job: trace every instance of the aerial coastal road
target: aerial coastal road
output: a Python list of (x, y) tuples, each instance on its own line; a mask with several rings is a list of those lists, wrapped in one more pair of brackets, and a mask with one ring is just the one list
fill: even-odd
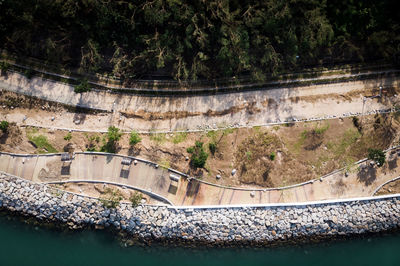
[(359, 165), (366, 170), (355, 173), (350, 173), (347, 177), (343, 171), (300, 185), (289, 187), (285, 189), (275, 188), (265, 188), (265, 189), (246, 187), (231, 188), (209, 183), (183, 175), (173, 170), (159, 167), (154, 163), (131, 157), (117, 155), (97, 153), (76, 153), (72, 160), (62, 161), (62, 154), (32, 155), (23, 155), (4, 153), (0, 153), (0, 171), (40, 183), (61, 183), (76, 182), (107, 183), (138, 190), (160, 202), (178, 206), (221, 205), (256, 204), (304, 202), (334, 199), (340, 199), (371, 196), (380, 185), (400, 175), (398, 151), (388, 153), (389, 168), (368, 171), (371, 166), (364, 162)]

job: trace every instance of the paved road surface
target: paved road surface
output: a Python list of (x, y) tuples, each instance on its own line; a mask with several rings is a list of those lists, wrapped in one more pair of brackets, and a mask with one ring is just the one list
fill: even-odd
[(127, 157), (102, 154), (77, 153), (71, 163), (61, 162), (61, 155), (16, 155), (0, 153), (0, 170), (36, 182), (69, 181), (77, 180), (92, 181), (105, 181), (134, 187), (145, 191), (149, 191), (166, 199), (174, 205), (219, 205), (280, 203), (297, 202), (370, 196), (379, 185), (399, 175), (399, 159), (396, 153), (388, 155), (388, 164), (380, 169), (366, 167), (361, 174), (352, 173), (346, 178), (342, 172), (325, 178), (321, 181), (317, 180), (313, 183), (284, 190), (275, 189), (263, 191), (259, 190), (226, 188), (208, 184), (195, 180), (190, 181), (182, 176), (178, 182), (171, 180), (170, 174), (178, 175), (160, 167), (156, 169), (155, 164), (139, 161), (135, 166), (134, 162), (129, 166), (121, 164), (122, 160)]

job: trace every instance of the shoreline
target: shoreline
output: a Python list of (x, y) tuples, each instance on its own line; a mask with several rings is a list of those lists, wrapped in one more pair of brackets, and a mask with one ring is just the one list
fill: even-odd
[(309, 245), (328, 244), (336, 242), (387, 236), (387, 235), (400, 233), (400, 227), (385, 231), (373, 232), (358, 234), (312, 237), (314, 238), (305, 238), (291, 239), (265, 243), (246, 241), (232, 243), (226, 242), (205, 242), (191, 241), (179, 239), (141, 239), (136, 235), (129, 234), (124, 231), (115, 229), (114, 227), (97, 228), (92, 225), (81, 225), (80, 227), (74, 228), (65, 223), (53, 220), (40, 219), (34, 216), (10, 210), (0, 206), (0, 217), (5, 217), (10, 220), (19, 222), (31, 227), (38, 227), (43, 230), (49, 230), (64, 234), (73, 234), (82, 232), (86, 230), (93, 231), (102, 231), (116, 239), (121, 247), (128, 248), (134, 246), (145, 248), (153, 248), (151, 247), (162, 248), (166, 247), (173, 248), (194, 248), (198, 249), (217, 248), (238, 248), (242, 249), (249, 248), (280, 248), (291, 247), (301, 245)]
[(400, 195), (376, 198), (367, 200), (359, 200), (343, 202), (310, 204), (302, 206), (252, 206), (231, 208), (227, 207), (215, 209), (205, 208), (188, 208), (182, 209), (163, 206), (141, 206), (134, 208), (128, 204), (122, 203), (115, 209), (105, 209), (98, 200), (65, 192), (5, 174), (0, 175), (0, 211), (6, 210), (11, 213), (35, 218), (39, 221), (61, 227), (66, 226), (73, 229), (86, 228), (109, 228), (114, 232), (118, 232), (125, 245), (140, 243), (147, 245), (154, 243), (165, 245), (200, 246), (247, 246), (262, 247), (289, 244), (310, 243), (333, 239), (341, 239), (356, 236), (388, 232), (400, 229)]

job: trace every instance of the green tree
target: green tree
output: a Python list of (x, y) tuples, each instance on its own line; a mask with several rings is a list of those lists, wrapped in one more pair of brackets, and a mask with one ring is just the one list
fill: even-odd
[(130, 138), (129, 141), (130, 145), (134, 146), (135, 145), (141, 141), (142, 140), (138, 133), (136, 131), (132, 131), (130, 134)]
[(122, 135), (122, 134), (119, 129), (113, 126), (112, 126), (108, 128), (107, 136), (107, 140), (101, 148), (100, 151), (105, 152), (111, 153), (115, 153), (117, 149), (117, 145)]
[(378, 149), (374, 149), (370, 148), (369, 150), (368, 148), (368, 159), (372, 160), (376, 162), (379, 168), (380, 167), (384, 165), (386, 159), (386, 155), (383, 151)]
[(6, 133), (8, 130), (9, 126), (9, 122), (4, 120), (0, 122), (0, 130), (4, 133)]
[(195, 141), (195, 146), (189, 147), (187, 150), (188, 153), (191, 153), (191, 165), (196, 168), (201, 168), (205, 166), (206, 161), (208, 157), (208, 154), (204, 151), (203, 144), (203, 143), (199, 141)]

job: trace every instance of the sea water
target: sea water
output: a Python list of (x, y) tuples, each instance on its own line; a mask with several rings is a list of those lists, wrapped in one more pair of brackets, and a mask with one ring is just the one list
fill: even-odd
[(319, 265), (323, 266), (334, 265), (369, 265), (380, 266), (387, 265), (400, 266), (400, 233), (394, 233), (364, 237), (359, 237), (348, 240), (332, 241), (315, 244), (294, 245), (272, 248), (190, 248), (162, 247), (158, 246), (144, 247), (139, 246), (123, 247), (117, 237), (108, 231), (95, 230), (65, 231), (58, 229), (50, 229), (44, 226), (28, 224), (17, 218), (5, 213), (0, 213), (0, 266), (17, 265), (41, 266), (54, 265), (66, 265), (70, 266), (81, 265), (136, 265), (140, 266), (153, 265), (173, 266), (186, 265), (195, 266), (222, 265), (241, 265), (245, 266), (258, 265)]

